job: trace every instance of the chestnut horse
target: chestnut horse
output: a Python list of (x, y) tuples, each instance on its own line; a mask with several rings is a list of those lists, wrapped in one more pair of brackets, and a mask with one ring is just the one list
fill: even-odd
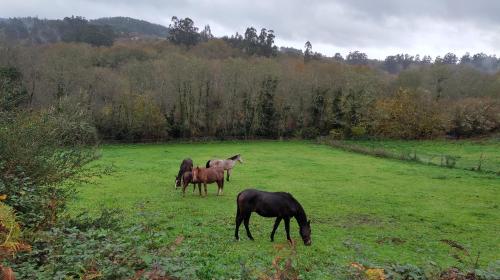
[(224, 183), (224, 169), (215, 167), (211, 168), (203, 168), (197, 167), (193, 169), (192, 174), (192, 178), (193, 182), (197, 182), (199, 184), (203, 183), (204, 185), (205, 195), (207, 195), (207, 184), (216, 182), (218, 186), (218, 190), (217, 195), (222, 195), (223, 191)]
[(185, 195), (185, 191), (190, 182), (191, 183), (193, 184), (193, 192), (194, 192), (196, 188), (196, 184), (198, 184), (198, 187), (200, 196), (202, 196), (201, 186), (201, 182), (195, 181), (193, 177), (193, 172), (191, 171), (187, 171), (186, 173), (185, 171), (182, 177), (182, 184), (183, 182), (182, 188), (183, 186), (182, 191), (184, 197)]
[(274, 234), (282, 219), (284, 220), (285, 224), (286, 235), (289, 242), (293, 244), (289, 231), (291, 217), (295, 217), (300, 228), (299, 233), (305, 245), (307, 246), (311, 245), (311, 230), (310, 223), (307, 219), (306, 213), (301, 205), (291, 194), (284, 192), (268, 192), (252, 189), (248, 189), (239, 193), (237, 197), (237, 208), (236, 221), (235, 238), (239, 241), (239, 227), (243, 220), (248, 239), (253, 240), (252, 236), (249, 229), (249, 220), (252, 212), (255, 212), (261, 216), (266, 217), (276, 217), (273, 229), (270, 238), (274, 242)]

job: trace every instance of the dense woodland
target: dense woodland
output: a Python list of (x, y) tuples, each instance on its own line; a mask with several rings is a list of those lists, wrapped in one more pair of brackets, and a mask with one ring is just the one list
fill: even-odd
[[(199, 29), (190, 18), (180, 19), (174, 17), (168, 29), (126, 18), (114, 18), (89, 21), (79, 16), (56, 21), (29, 19), (40, 27), (36, 30), (18, 27), (27, 19), (2, 20), (0, 24), (1, 102), (5, 106), (18, 106), (32, 109), (63, 108), (81, 112), (94, 124), (103, 139), (128, 141), (163, 140), (178, 138), (267, 138), (296, 137), (313, 138), (320, 135), (329, 135), (335, 138), (357, 138), (372, 137), (414, 139), (441, 137), (468, 137), (496, 132), (500, 126), (500, 60), (493, 56), (479, 54), (458, 56), (450, 53), (434, 58), (401, 54), (387, 57), (384, 61), (371, 60), (363, 52), (353, 51), (344, 58), (340, 53), (331, 58), (313, 51), (313, 45), (307, 41), (303, 50), (274, 46), (275, 35), (272, 30), (249, 28), (242, 34), (216, 38), (211, 34), (209, 25)], [(57, 30), (61, 38), (52, 40), (35, 40), (42, 30)], [(148, 35), (131, 37), (123, 34)], [(52, 25), (58, 28), (40, 28)]]

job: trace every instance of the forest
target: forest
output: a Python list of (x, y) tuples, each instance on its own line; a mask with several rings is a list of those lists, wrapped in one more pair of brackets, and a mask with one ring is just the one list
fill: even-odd
[[(389, 56), (383, 61), (369, 59), (363, 52), (353, 51), (344, 58), (339, 54), (329, 57), (313, 51), (312, 43), (306, 42), (304, 51), (292, 48), (279, 48), (274, 44), (275, 36), (273, 30), (249, 28), (243, 33), (217, 38), (212, 35), (208, 26), (200, 30), (190, 18), (179, 19), (174, 17), (165, 37), (119, 37), (109, 24), (100, 26), (112, 33), (105, 43), (97, 46), (80, 41), (88, 28), (66, 28), (66, 39), (59, 42), (41, 44), (26, 40), (2, 40), (0, 46), (2, 97), (3, 106), (20, 106), (33, 109), (45, 109), (55, 107), (74, 107), (88, 117), (103, 139), (125, 141), (150, 141), (183, 138), (312, 138), (322, 135), (329, 135), (335, 138), (369, 138), (428, 139), (445, 136), (459, 138), (489, 134), (498, 130), (500, 122), (499, 96), (500, 86), (499, 61), (496, 57), (483, 54), (464, 55), (459, 59), (452, 53), (433, 59), (428, 56), (412, 56), (405, 54)], [(77, 22), (82, 26), (98, 26), (84, 18), (72, 17), (59, 22)], [(122, 30), (131, 25), (122, 24)]]

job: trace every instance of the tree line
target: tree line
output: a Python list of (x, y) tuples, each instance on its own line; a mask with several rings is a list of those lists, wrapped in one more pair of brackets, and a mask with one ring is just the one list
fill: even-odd
[(500, 121), (499, 108), (500, 76), (498, 72), (480, 71), (473, 65), (485, 57), (473, 56), (459, 61), (451, 55), (445, 55), (443, 61), (430, 63), (429, 57), (396, 56), (395, 62), (405, 64), (396, 71), (381, 71), (380, 64), (373, 63), (362, 52), (353, 52), (344, 59), (340, 54), (330, 59), (312, 51), (312, 43), (306, 44), (304, 52), (291, 50), (279, 51), (274, 43), (274, 31), (263, 28), (259, 31), (251, 26), (243, 34), (217, 39), (211, 33), (208, 25), (201, 32), (190, 19), (180, 19), (173, 17), (167, 40), (152, 39), (116, 41), (110, 46), (95, 47), (84, 43), (58, 43), (46, 45), (0, 44), (0, 64), (2, 68), (2, 102), (8, 105), (39, 109), (74, 104), (84, 110), (103, 139), (134, 141), (208, 137), (215, 138), (269, 138), (292, 137), (313, 138), (320, 135), (330, 135), (337, 138), (370, 137), (384, 137), (408, 139), (430, 138), (443, 136), (466, 137), (491, 133), (498, 130)]
[[(117, 40), (126, 39), (143, 39), (147, 38), (164, 39), (178, 45), (191, 46), (214, 39), (209, 25), (205, 25), (203, 29), (197, 27), (192, 19), (172, 17), (172, 23), (167, 27), (141, 20), (125, 17), (114, 17), (89, 20), (79, 16), (73, 16), (58, 20), (39, 19), (35, 17), (0, 19), (0, 39), (25, 44), (38, 44), (62, 42), (82, 42), (97, 46), (110, 46)], [(276, 37), (273, 30), (263, 28), (259, 30), (253, 27), (248, 27), (243, 34), (236, 33), (230, 36), (222, 36), (221, 38), (232, 46), (249, 55), (268, 56), (275, 56), (279, 53), (288, 55), (303, 56), (305, 60), (317, 59), (327, 59), (352, 65), (369, 65), (392, 74), (396, 74), (410, 67), (431, 64), (468, 65), (482, 71), (494, 73), (500, 70), (500, 59), (495, 56), (482, 53), (471, 54), (467, 53), (460, 57), (452, 52), (433, 58), (428, 55), (412, 55), (405, 53), (386, 56), (385, 60), (370, 59), (367, 54), (359, 51), (351, 51), (344, 57), (338, 52), (330, 58), (318, 52), (312, 51), (312, 42), (306, 41), (304, 51), (291, 47), (282, 47), (278, 48), (273, 44)]]

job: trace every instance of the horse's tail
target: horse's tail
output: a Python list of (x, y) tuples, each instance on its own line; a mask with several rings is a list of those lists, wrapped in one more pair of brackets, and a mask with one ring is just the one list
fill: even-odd
[(208, 160), (206, 164), (206, 168), (209, 168), (210, 166), (210, 161), (212, 160)]
[(236, 202), (237, 206), (237, 210), (236, 217), (239, 217), (240, 215), (240, 211), (239, 198), (241, 194), (240, 192), (237, 196)]

